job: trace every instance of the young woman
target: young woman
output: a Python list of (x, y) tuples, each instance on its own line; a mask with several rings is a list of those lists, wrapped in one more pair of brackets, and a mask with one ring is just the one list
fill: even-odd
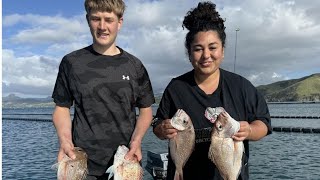
[[(208, 152), (211, 141), (210, 138), (212, 124), (205, 118), (204, 114), (207, 107), (222, 107), (235, 119), (240, 122), (240, 131), (234, 135), (233, 139), (237, 141), (244, 141), (245, 153), (243, 156), (241, 173), (238, 179), (249, 179), (248, 167), (249, 149), (248, 140), (256, 141), (271, 133), (271, 122), (268, 107), (263, 97), (259, 94), (254, 86), (246, 79), (236, 74), (221, 69), (220, 66), (223, 60), (226, 36), (224, 22), (217, 11), (214, 4), (210, 2), (200, 2), (197, 7), (189, 11), (185, 17), (182, 25), (189, 30), (186, 36), (185, 45), (193, 70), (171, 80), (165, 90), (156, 115), (156, 121), (153, 122), (154, 132), (157, 137), (161, 139), (170, 139), (177, 135), (177, 130), (172, 127), (169, 121), (178, 109), (183, 109), (191, 118), (195, 129), (196, 139), (194, 150), (185, 165), (183, 171), (183, 175), (184, 179), (192, 179), (211, 180), (222, 179), (216, 167), (208, 157)], [(175, 168), (169, 153), (169, 161), (167, 179), (174, 179)]]

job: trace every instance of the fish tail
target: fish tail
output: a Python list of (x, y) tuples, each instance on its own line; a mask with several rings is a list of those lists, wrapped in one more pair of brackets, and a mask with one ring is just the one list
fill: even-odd
[(181, 169), (180, 171), (176, 170), (175, 173), (174, 180), (183, 180), (183, 172)]
[(114, 166), (115, 165), (110, 166), (106, 171), (106, 173), (109, 173), (108, 180), (113, 176), (114, 176), (114, 171), (115, 173)]

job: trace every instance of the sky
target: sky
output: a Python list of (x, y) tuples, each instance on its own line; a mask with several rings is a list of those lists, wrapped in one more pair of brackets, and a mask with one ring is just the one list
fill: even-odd
[[(320, 60), (319, 56), (320, 48), (320, 1), (286, 0), (215, 0), (217, 8), (222, 18), (225, 18), (226, 34), (227, 34), (225, 56), (221, 68), (238, 74), (250, 80), (254, 86), (264, 85), (279, 81), (299, 78), (320, 72)], [(13, 94), (22, 97), (46, 97), (51, 96), (57, 75), (59, 64), (64, 55), (92, 44), (92, 38), (85, 18), (84, 1), (80, 0), (65, 1), (59, 0), (2, 0), (2, 96)], [(124, 23), (118, 35), (116, 44), (137, 57), (143, 62), (149, 74), (155, 94), (161, 94), (171, 79), (191, 70), (192, 68), (184, 47), (184, 41), (187, 30), (182, 28), (183, 18), (190, 9), (196, 7), (199, 1), (193, 0), (125, 0), (126, 6), (124, 17)]]

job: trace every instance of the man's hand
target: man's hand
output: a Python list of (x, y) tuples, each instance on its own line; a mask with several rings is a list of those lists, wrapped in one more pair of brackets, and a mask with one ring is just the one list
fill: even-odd
[(129, 147), (130, 145), (129, 150), (125, 157), (126, 160), (137, 161), (141, 161), (142, 157), (141, 142), (135, 141), (131, 141)]
[(75, 159), (76, 157), (75, 153), (73, 152), (74, 148), (74, 146), (72, 142), (63, 142), (60, 146), (58, 154), (58, 162), (60, 162), (63, 158), (66, 155), (72, 159)]

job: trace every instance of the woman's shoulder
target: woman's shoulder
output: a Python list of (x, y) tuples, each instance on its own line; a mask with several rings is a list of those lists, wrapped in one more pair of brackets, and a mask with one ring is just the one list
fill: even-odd
[(194, 74), (194, 70), (191, 70), (174, 78), (172, 79), (175, 80), (181, 80), (179, 81), (184, 80), (191, 80), (189, 79), (193, 78)]
[(182, 88), (188, 85), (188, 84), (192, 84), (194, 82), (193, 75), (193, 71), (188, 71), (190, 72), (187, 72), (183, 74), (178, 76), (171, 79), (167, 86), (167, 90), (168, 88), (171, 89)]
[(248, 86), (246, 85), (251, 85), (253, 86), (251, 82), (249, 80), (242, 76), (238, 74), (222, 69), (220, 69), (221, 75), (221, 79), (225, 82), (231, 85), (238, 86), (243, 85)]
[(192, 70), (176, 77), (172, 78), (171, 82), (176, 82), (174, 83), (183, 82), (189, 82), (193, 81), (194, 77), (193, 79), (194, 75), (194, 71)]

